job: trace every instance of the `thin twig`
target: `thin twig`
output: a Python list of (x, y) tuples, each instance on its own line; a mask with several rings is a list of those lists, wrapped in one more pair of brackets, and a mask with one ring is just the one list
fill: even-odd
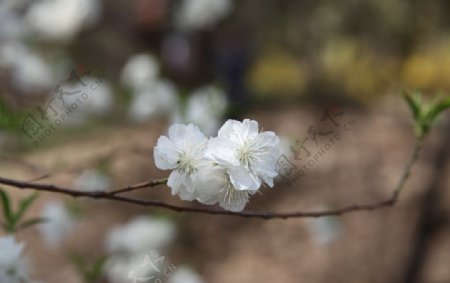
[[(167, 178), (163, 178), (163, 179), (152, 180), (133, 185), (129, 186), (119, 189), (107, 192), (103, 193), (111, 196), (115, 195), (133, 191), (140, 189), (157, 186), (158, 185), (162, 185), (167, 183)], [(101, 194), (104, 192), (97, 192), (97, 194)]]
[(418, 160), (419, 154), (421, 150), (425, 136), (423, 135), (416, 139), (415, 146), (410, 160), (407, 164), (403, 173), (397, 185), (392, 194), (392, 200), (397, 201), (411, 173), (412, 168), (416, 161)]
[(46, 179), (50, 177), (50, 174), (46, 174), (42, 175), (38, 177), (34, 178), (28, 181), (31, 182), (36, 182), (41, 180)]
[(365, 204), (355, 204), (335, 209), (316, 211), (273, 212), (271, 211), (250, 211), (234, 212), (217, 209), (213, 209), (201, 207), (189, 207), (174, 205), (158, 200), (146, 200), (127, 197), (119, 194), (139, 189), (152, 187), (166, 183), (167, 179), (152, 180), (108, 192), (103, 191), (89, 192), (75, 190), (57, 186), (50, 184), (41, 184), (30, 182), (26, 182), (0, 177), (0, 184), (22, 189), (29, 189), (63, 194), (71, 196), (76, 198), (81, 197), (112, 200), (120, 202), (136, 204), (137, 205), (157, 207), (179, 212), (186, 212), (219, 215), (229, 215), (252, 218), (271, 219), (304, 218), (308, 217), (313, 218), (329, 216), (337, 216), (358, 211), (370, 211), (383, 208), (390, 207), (397, 203), (400, 195), (411, 173), (412, 168), (414, 164), (418, 159), (423, 142), (423, 138), (418, 138), (410, 160), (407, 164), (403, 173), (397, 185), (393, 191), (391, 197), (386, 200)]

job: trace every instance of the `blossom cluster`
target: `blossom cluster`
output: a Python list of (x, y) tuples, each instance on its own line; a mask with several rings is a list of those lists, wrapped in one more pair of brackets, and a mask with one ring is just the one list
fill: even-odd
[(246, 119), (243, 122), (228, 119), (219, 130), (217, 137), (207, 138), (198, 127), (192, 124), (187, 125), (175, 124), (170, 127), (167, 136), (160, 136), (154, 150), (155, 165), (161, 170), (172, 170), (167, 183), (173, 195), (177, 195), (183, 200), (191, 201), (196, 200), (203, 204), (212, 205), (218, 203), (222, 208), (232, 211), (242, 211), (251, 196), (258, 192), (262, 185), (273, 187), (273, 180), (278, 174), (276, 167), (276, 161), (280, 155), (279, 138), (274, 132), (268, 131), (259, 132), (258, 121)]

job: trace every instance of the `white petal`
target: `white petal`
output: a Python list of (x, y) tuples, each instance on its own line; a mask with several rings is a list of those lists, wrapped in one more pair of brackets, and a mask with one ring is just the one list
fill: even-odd
[(173, 142), (165, 136), (161, 136), (158, 140), (156, 147), (154, 149), (154, 156), (156, 167), (163, 170), (174, 169), (179, 158), (179, 155)]
[(252, 168), (252, 172), (256, 173), (258, 176), (265, 175), (266, 175), (273, 178), (274, 176), (275, 178), (278, 174), (277, 170), (276, 169), (276, 160), (272, 158), (268, 159), (264, 163), (262, 162), (258, 163), (256, 166), (250, 167)]
[(174, 195), (178, 194), (181, 188), (182, 184), (182, 176), (179, 172), (178, 170), (175, 170), (170, 173), (167, 183), (167, 186), (171, 188), (172, 195)]
[(202, 144), (207, 142), (207, 140), (206, 136), (202, 133), (197, 125), (189, 124), (186, 128), (186, 135), (190, 142), (196, 144)]
[(185, 134), (186, 129), (186, 125), (180, 124), (174, 124), (169, 128), (168, 132), (169, 138), (174, 141), (179, 139), (183, 139)]
[(248, 138), (255, 138), (258, 134), (258, 122), (254, 120), (245, 119), (242, 124), (242, 133), (243, 137)]
[(263, 131), (265, 132), (261, 132), (259, 137), (260, 139), (265, 141), (270, 144), (274, 144), (279, 142), (279, 139), (276, 134), (272, 131)]
[(194, 182), (196, 198), (201, 203), (210, 205), (216, 203), (220, 200), (221, 196), (221, 192), (225, 187), (229, 185), (229, 179), (226, 173), (225, 169), (218, 167), (214, 167), (211, 165), (207, 166), (204, 166), (200, 168), (194, 178)]
[(232, 211), (234, 212), (238, 212), (243, 210), (248, 202), (249, 196), (249, 195), (248, 191), (240, 191), (233, 189), (235, 188), (230, 188), (230, 189), (220, 202), (220, 206), (226, 210)]
[(230, 180), (234, 187), (238, 190), (258, 190), (261, 185), (261, 183), (259, 179), (252, 174), (244, 167), (240, 166), (241, 167), (235, 167), (231, 168), (229, 172), (230, 174)]
[(273, 181), (273, 177), (269, 177), (268, 175), (259, 175), (263, 180), (269, 187), (273, 188), (274, 184)]
[(186, 201), (192, 201), (196, 198), (194, 192), (192, 192), (187, 189), (187, 187), (183, 188), (185, 189), (180, 190), (179, 194), (178, 194), (181, 200)]
[(172, 171), (168, 179), (167, 186), (171, 187), (171, 191), (172, 195), (178, 195), (182, 200), (191, 201), (195, 199), (195, 197), (192, 189), (188, 186), (192, 184), (192, 182), (189, 177), (185, 174), (181, 173), (177, 170), (173, 170), (175, 171)]
[(197, 126), (192, 124), (187, 125), (179, 124), (173, 124), (169, 129), (169, 136), (176, 146), (185, 150), (192, 147), (193, 144), (198, 147), (202, 147), (207, 144), (207, 139)]
[(227, 165), (238, 165), (239, 163), (236, 157), (236, 150), (234, 146), (228, 139), (220, 137), (215, 137), (217, 138), (212, 138), (208, 141), (208, 145), (206, 150), (205, 155), (220, 164)]
[(240, 127), (241, 123), (241, 122), (235, 120), (229, 119), (224, 124), (219, 130), (218, 133), (218, 137), (229, 138), (234, 135), (235, 135), (237, 126), (238, 127)]

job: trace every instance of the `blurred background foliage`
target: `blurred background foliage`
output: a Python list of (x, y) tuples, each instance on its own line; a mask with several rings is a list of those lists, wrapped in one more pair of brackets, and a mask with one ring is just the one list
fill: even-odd
[(106, 81), (114, 101), (101, 121), (122, 122), (138, 91), (121, 85), (120, 77), (125, 64), (134, 54), (152, 54), (156, 59), (158, 77), (174, 85), (181, 104), (191, 93), (205, 85), (219, 85), (228, 97), (230, 107), (226, 115), (239, 116), (242, 110), (259, 102), (292, 102), (307, 99), (336, 99), (369, 104), (384, 96), (417, 89), (427, 92), (441, 91), (445, 93), (450, 89), (450, 21), (448, 15), (450, 5), (448, 1), (389, 0), (297, 1), (198, 1), (192, 7), (180, 0), (118, 1), (82, 0), (77, 5), (68, 0), (62, 1), (60, 7), (40, 1), (16, 1), (4, 0), (0, 5), (1, 26), (0, 31), (0, 127), (10, 130), (19, 130), (25, 114), (32, 112), (51, 97), (56, 88), (70, 76), (72, 70), (85, 70)]

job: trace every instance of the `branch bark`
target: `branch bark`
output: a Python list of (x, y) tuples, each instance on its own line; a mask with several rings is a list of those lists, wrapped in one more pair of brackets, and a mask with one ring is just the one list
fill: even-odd
[(370, 211), (390, 207), (396, 204), (400, 196), (411, 173), (413, 166), (418, 159), (423, 142), (423, 137), (417, 139), (413, 152), (409, 161), (406, 165), (405, 169), (391, 195), (388, 199), (366, 204), (354, 204), (335, 209), (316, 211), (302, 211), (284, 212), (262, 211), (250, 211), (234, 212), (203, 207), (191, 207), (175, 205), (158, 200), (147, 200), (128, 197), (120, 194), (141, 189), (153, 187), (160, 185), (166, 184), (167, 179), (150, 180), (145, 182), (110, 191), (85, 192), (53, 185), (54, 184), (43, 184), (32, 182), (21, 181), (7, 178), (0, 176), (0, 184), (19, 189), (28, 189), (63, 194), (77, 198), (80, 197), (110, 200), (138, 205), (162, 208), (178, 212), (182, 212), (199, 213), (217, 215), (227, 215), (251, 218), (272, 219), (305, 218), (313, 218), (331, 216), (337, 216), (353, 212), (362, 211)]

